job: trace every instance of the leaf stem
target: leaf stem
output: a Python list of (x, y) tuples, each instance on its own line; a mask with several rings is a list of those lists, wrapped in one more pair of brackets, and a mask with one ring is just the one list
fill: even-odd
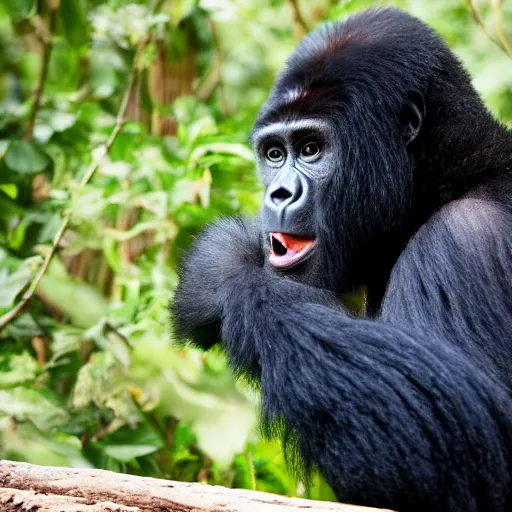
[(37, 113), (40, 107), (48, 70), (50, 58), (53, 46), (53, 32), (55, 25), (57, 13), (57, 9), (50, 10), (47, 30), (44, 27), (44, 21), (37, 15), (37, 19), (39, 23), (33, 22), (36, 36), (42, 45), (42, 53), (40, 70), (38, 76), (34, 97), (25, 133), (25, 140), (32, 141)]

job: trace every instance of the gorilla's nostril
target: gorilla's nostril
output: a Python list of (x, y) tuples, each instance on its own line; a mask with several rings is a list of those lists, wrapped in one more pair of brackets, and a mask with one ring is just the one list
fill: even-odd
[(281, 187), (276, 190), (272, 192), (270, 196), (272, 201), (276, 206), (280, 204), (284, 201), (292, 196), (292, 193), (288, 190), (283, 187)]

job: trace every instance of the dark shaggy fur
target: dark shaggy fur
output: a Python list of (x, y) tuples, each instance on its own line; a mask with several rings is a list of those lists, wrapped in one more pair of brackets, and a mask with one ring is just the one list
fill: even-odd
[[(275, 122), (306, 118), (323, 119), (332, 125), (337, 155), (332, 170), (318, 179), (313, 202), (318, 251), (305, 274), (277, 273), (268, 263), (267, 236), (256, 221), (224, 220), (205, 230), (184, 264), (173, 310), (178, 336), (189, 337), (205, 348), (221, 339), (234, 370), (261, 384), (263, 422), (269, 431), (282, 433), (298, 468), (321, 471), (342, 501), (412, 512), (471, 511), (504, 512), (512, 509), (512, 397), (512, 174), (512, 136), (489, 115), (459, 63), (438, 37), (421, 22), (395, 9), (367, 11), (306, 37), (291, 58), (256, 121), (256, 130)], [(418, 137), (409, 145), (403, 142), (401, 119), (404, 104), (411, 94), (421, 94), (425, 103), (425, 118)], [(373, 319), (351, 319), (337, 299), (340, 293), (360, 285), (367, 287), (370, 309), (377, 313)], [(288, 101), (287, 91), (304, 91)]]

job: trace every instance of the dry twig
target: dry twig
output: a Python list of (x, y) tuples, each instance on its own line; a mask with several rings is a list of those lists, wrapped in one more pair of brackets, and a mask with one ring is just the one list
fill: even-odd
[(488, 39), (505, 52), (508, 56), (512, 58), (512, 48), (503, 30), (501, 19), (501, 12), (500, 8), (501, 2), (500, 0), (491, 0), (492, 5), (495, 29), (499, 39), (493, 36), (487, 27), (479, 10), (476, 6), (474, 0), (466, 0), (471, 14), (476, 23), (482, 28)]
[(502, 47), (508, 56), (512, 58), (512, 47), (505, 34), (503, 28), (501, 12), (501, 0), (492, 0), (491, 3), (493, 13), (494, 23), (495, 29)]
[(300, 8), (298, 4), (298, 0), (288, 0), (292, 13), (295, 25), (297, 27), (300, 37), (306, 34), (310, 31), (309, 27), (302, 14)]

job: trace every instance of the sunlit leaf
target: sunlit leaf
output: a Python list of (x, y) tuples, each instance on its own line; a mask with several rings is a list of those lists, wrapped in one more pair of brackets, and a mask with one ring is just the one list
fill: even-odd
[(76, 436), (70, 435), (63, 432), (41, 432), (29, 422), (18, 424), (15, 429), (10, 428), (5, 430), (2, 439), (2, 447), (8, 458), (16, 460), (20, 459), (33, 464), (74, 467), (91, 467), (90, 462), (81, 454), (82, 444)]
[[(0, 388), (10, 388), (34, 380), (37, 374), (39, 367), (35, 359), (30, 356), (26, 351), (21, 354), (17, 354), (13, 355), (7, 359), (9, 370), (0, 372)], [(0, 357), (0, 363), (4, 358)]]
[(8, 308), (12, 306), (19, 293), (25, 288), (29, 281), (32, 273), (31, 269), (27, 266), (22, 266), (16, 271), (11, 273), (5, 268), (0, 268), (0, 308)]
[(14, 184), (0, 184), (0, 191), (1, 191), (7, 196), (11, 199), (16, 199), (18, 195), (18, 187)]
[(9, 390), (0, 390), (0, 413), (14, 418), (20, 421), (30, 420), (40, 429), (45, 430), (62, 424), (67, 418), (67, 413), (62, 409), (56, 406), (49, 400), (38, 390), (21, 387), (17, 387)]
[(37, 123), (34, 127), (33, 134), (34, 138), (38, 143), (43, 144), (49, 141), (53, 135), (54, 131), (50, 125), (46, 124)]
[(61, 132), (66, 130), (73, 126), (77, 119), (77, 115), (68, 112), (56, 111), (51, 116), (49, 120), (51, 127), (57, 132)]
[[(255, 413), (253, 405), (241, 394), (235, 390), (233, 378), (225, 365), (223, 374), (218, 374), (212, 379), (205, 377), (203, 360), (196, 351), (186, 352), (177, 357), (175, 349), (165, 342), (147, 340), (145, 344), (137, 346), (133, 358), (134, 368), (146, 384), (150, 384), (158, 389), (160, 410), (164, 410), (187, 423), (196, 435), (200, 448), (222, 465), (229, 464), (236, 453), (242, 451), (255, 422)], [(159, 358), (148, 357), (153, 353), (159, 353)]]
[(83, 338), (83, 330), (70, 326), (66, 326), (58, 329), (54, 332), (51, 347), (52, 356), (50, 362), (54, 363), (64, 356), (77, 351), (80, 347), (80, 343)]
[(76, 326), (83, 327), (89, 327), (97, 323), (101, 317), (105, 315), (108, 309), (108, 302), (97, 289), (90, 285), (70, 278), (62, 264), (55, 258), (51, 264), (48, 271), (43, 278), (39, 286), (39, 293), (56, 308), (70, 318), (71, 322)]

